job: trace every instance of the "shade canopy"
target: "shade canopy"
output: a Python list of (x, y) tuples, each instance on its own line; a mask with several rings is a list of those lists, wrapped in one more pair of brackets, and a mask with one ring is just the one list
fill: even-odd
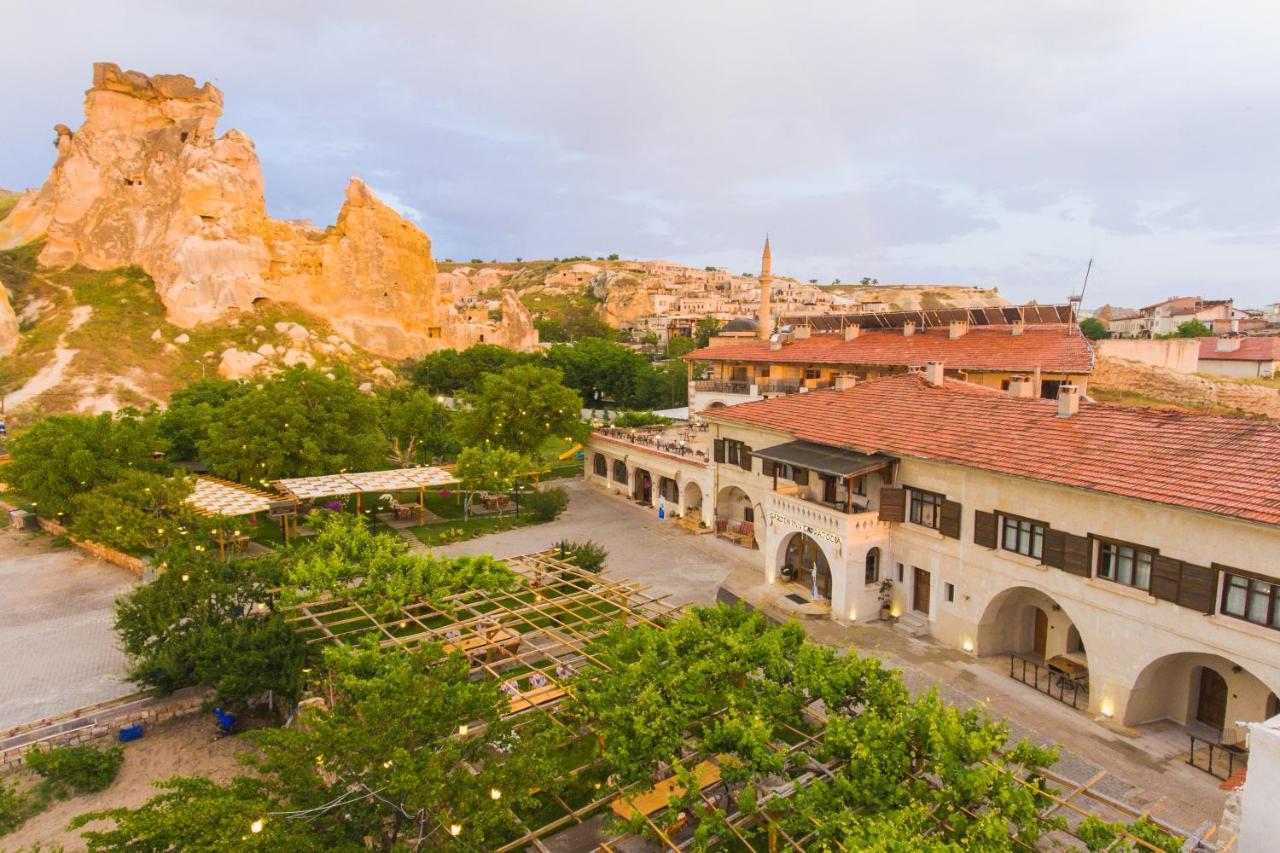
[(344, 473), (311, 477), (280, 479), (276, 484), (278, 488), (300, 499), (307, 499), (377, 492), (389, 492), (454, 484), (458, 482), (453, 473), (442, 468), (424, 467), (368, 472)]
[(280, 501), (280, 496), (267, 493), (247, 486), (208, 476), (202, 476), (197, 479), (193, 490), (186, 500), (199, 513), (212, 516), (240, 516), (269, 511), (272, 502)]
[(753, 451), (753, 455), (765, 459), (843, 478), (861, 475), (888, 467), (893, 463), (893, 459), (879, 454), (869, 455), (801, 440), (797, 440), (760, 450)]

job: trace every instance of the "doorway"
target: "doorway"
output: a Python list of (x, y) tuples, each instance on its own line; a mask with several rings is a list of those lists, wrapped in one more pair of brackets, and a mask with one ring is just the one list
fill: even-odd
[(1221, 733), (1225, 723), (1228, 690), (1225, 680), (1217, 671), (1207, 667), (1201, 667), (1196, 716), (1196, 720)]
[(1033, 647), (1034, 653), (1042, 659), (1046, 658), (1048, 621), (1048, 617), (1044, 610), (1038, 607), (1033, 607), (1034, 613), (1034, 632)]
[(931, 577), (929, 572), (913, 567), (913, 592), (912, 609), (928, 615), (930, 611)]

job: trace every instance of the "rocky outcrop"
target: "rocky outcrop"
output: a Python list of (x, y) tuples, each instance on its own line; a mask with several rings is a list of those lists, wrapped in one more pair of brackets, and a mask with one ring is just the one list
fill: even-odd
[(516, 303), (500, 323), (467, 323), (440, 292), (429, 237), (382, 202), (359, 179), (351, 179), (336, 225), (322, 231), (267, 217), (262, 174), (252, 141), (237, 129), (215, 136), (223, 94), (209, 83), (198, 88), (190, 77), (173, 75), (148, 76), (104, 63), (95, 65), (93, 87), (87, 92), (84, 124), (74, 132), (61, 125), (56, 128), (58, 158), (42, 189), (28, 192), (0, 225), (0, 249), (46, 238), (39, 260), (45, 266), (81, 264), (97, 270), (136, 264), (152, 276), (171, 321), (186, 328), (251, 306), (261, 299), (295, 303), (325, 319), (349, 341), (379, 355), (401, 358), (482, 339), (517, 349), (530, 349), (537, 341), (528, 313)]
[(0, 284), (0, 357), (11, 354), (18, 347), (20, 332), (18, 318), (12, 306), (7, 288)]
[(1105, 399), (1112, 399), (1108, 392), (1162, 402), (1184, 408), (1203, 410), (1228, 410), (1280, 419), (1280, 390), (1265, 385), (1242, 382), (1220, 377), (1189, 375), (1132, 361), (1104, 357), (1098, 359), (1089, 383), (1090, 391)]

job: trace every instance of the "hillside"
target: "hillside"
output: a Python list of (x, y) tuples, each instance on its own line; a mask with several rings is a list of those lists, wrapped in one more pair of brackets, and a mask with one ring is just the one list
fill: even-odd
[(1131, 361), (1100, 357), (1089, 385), (1089, 395), (1101, 401), (1138, 405), (1180, 408), (1226, 415), (1280, 417), (1280, 380), (1236, 380), (1223, 377), (1183, 374)]
[(932, 310), (949, 308), (994, 307), (1010, 305), (1008, 301), (1000, 297), (996, 288), (985, 288), (967, 285), (889, 284), (862, 285), (857, 284), (823, 285), (823, 290), (841, 295), (856, 302), (884, 302), (890, 311)]
[(165, 320), (165, 309), (150, 277), (136, 267), (97, 271), (78, 266), (65, 269), (41, 269), (35, 260), (43, 245), (36, 243), (0, 253), (0, 281), (7, 289), (19, 319), (20, 337), (15, 353), (0, 360), (0, 385), (10, 426), (41, 414), (70, 411), (99, 412), (126, 406), (143, 406), (166, 400), (172, 391), (204, 376), (245, 375), (248, 370), (270, 370), (291, 363), (348, 364), (359, 379), (390, 379), (390, 371), (377, 358), (337, 337), (326, 323), (295, 306), (268, 302), (192, 329), (182, 329)]
[(0, 220), (4, 219), (17, 204), (20, 198), (20, 194), (0, 188)]

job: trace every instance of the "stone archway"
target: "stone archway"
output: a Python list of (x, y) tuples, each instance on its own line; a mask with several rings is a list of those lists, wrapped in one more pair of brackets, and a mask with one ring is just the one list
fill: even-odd
[(1216, 654), (1189, 651), (1164, 655), (1149, 662), (1141, 671), (1130, 689), (1122, 720), (1125, 725), (1138, 725), (1168, 719), (1183, 725), (1202, 727), (1211, 735), (1222, 734), (1224, 740), (1232, 740), (1236, 722), (1254, 722), (1266, 719), (1271, 706), (1273, 694), (1280, 685), (1269, 685), (1234, 661)]
[(683, 490), (682, 515), (692, 515), (698, 518), (701, 518), (703, 498), (702, 491), (699, 485), (696, 482), (690, 481), (684, 484)]
[(830, 561), (823, 547), (816, 539), (802, 532), (793, 532), (780, 543), (781, 556), (779, 562), (779, 572), (784, 579), (795, 582), (809, 591), (810, 597), (814, 600), (831, 600), (833, 581)]
[(977, 655), (1019, 654), (1044, 660), (1066, 655), (1085, 661), (1088, 648), (1078, 625), (1054, 598), (1042, 591), (1031, 587), (1018, 586), (1006, 589), (995, 595), (987, 605), (978, 624), (975, 648)]
[(652, 505), (655, 492), (655, 482), (650, 472), (645, 469), (636, 467), (632, 473), (632, 496), (635, 501), (642, 504)]

